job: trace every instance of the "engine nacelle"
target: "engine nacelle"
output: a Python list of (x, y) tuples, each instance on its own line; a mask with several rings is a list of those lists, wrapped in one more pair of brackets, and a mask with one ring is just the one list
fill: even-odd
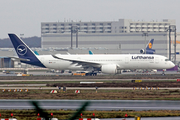
[(141, 54), (144, 54), (145, 52), (144, 48), (143, 50), (142, 48), (140, 51)]
[(102, 65), (101, 69), (102, 73), (115, 74), (117, 73), (117, 65), (115, 64), (109, 64), (105, 65)]
[[(151, 50), (146, 49), (146, 54), (154, 54), (155, 52), (155, 50), (153, 49), (149, 49)], [(141, 49), (140, 52), (141, 54), (145, 54), (145, 50), (143, 49)]]

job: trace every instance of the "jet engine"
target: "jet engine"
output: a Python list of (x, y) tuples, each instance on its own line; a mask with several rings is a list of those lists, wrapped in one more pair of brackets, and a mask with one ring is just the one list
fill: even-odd
[(143, 50), (142, 48), (140, 51), (141, 54), (144, 54), (145, 52), (144, 48)]
[(108, 64), (106, 65), (102, 65), (101, 69), (102, 73), (112, 74), (116, 74), (117, 72), (117, 65), (115, 64)]
[[(154, 54), (155, 52), (155, 50), (153, 49), (150, 50), (146, 49), (146, 54)], [(141, 49), (140, 52), (141, 54), (145, 54), (145, 50), (143, 49)]]

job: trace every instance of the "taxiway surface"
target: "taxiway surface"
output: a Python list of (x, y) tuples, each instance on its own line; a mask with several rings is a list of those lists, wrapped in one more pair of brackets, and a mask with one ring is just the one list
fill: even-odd
[[(90, 105), (87, 108), (87, 110), (134, 110), (138, 111), (147, 110), (180, 110), (180, 101), (174, 101), (156, 100), (88, 100), (90, 101)], [(75, 110), (79, 108), (86, 100), (36, 100), (34, 101), (38, 101), (40, 105), (43, 109), (63, 109), (67, 110), (68, 109)], [(0, 100), (0, 108), (3, 109), (33, 109), (34, 107), (30, 104), (30, 100), (20, 100), (16, 99), (18, 100)]]

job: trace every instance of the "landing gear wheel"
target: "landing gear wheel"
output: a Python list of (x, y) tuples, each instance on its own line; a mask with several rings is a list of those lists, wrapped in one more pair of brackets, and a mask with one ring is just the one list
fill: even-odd
[(163, 71), (162, 75), (164, 76), (165, 74)]
[(97, 76), (97, 73), (92, 73), (92, 76)]

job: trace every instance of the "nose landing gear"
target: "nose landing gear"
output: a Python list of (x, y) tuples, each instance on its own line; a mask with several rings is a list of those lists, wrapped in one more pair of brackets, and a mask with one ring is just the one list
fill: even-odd
[(162, 74), (164, 77), (166, 69), (163, 69)]

